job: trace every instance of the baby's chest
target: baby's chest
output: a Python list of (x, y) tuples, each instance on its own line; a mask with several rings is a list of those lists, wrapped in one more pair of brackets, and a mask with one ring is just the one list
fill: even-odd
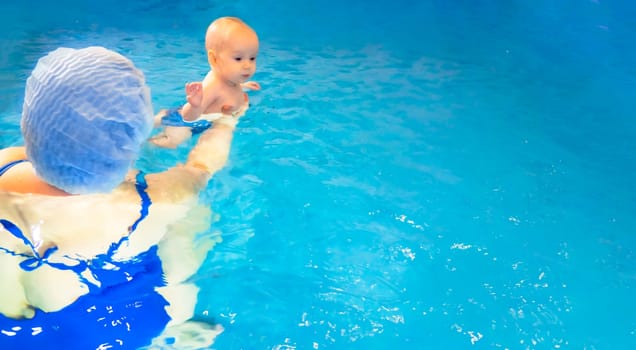
[(247, 101), (247, 95), (241, 90), (236, 91), (226, 91), (219, 94), (208, 106), (205, 111), (205, 113), (221, 113), (230, 114), (239, 110), (244, 106)]

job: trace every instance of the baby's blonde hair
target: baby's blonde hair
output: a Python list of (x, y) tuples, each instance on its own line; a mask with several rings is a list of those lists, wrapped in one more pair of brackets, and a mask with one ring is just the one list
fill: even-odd
[(210, 50), (219, 51), (225, 44), (234, 30), (238, 28), (248, 29), (256, 34), (252, 28), (240, 19), (236, 17), (220, 17), (212, 22), (209, 26), (206, 33), (205, 42), (206, 50)]

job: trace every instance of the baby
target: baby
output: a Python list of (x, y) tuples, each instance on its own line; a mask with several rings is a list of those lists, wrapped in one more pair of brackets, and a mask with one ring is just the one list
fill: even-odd
[[(248, 98), (244, 90), (259, 90), (260, 86), (257, 82), (248, 81), (255, 73), (259, 42), (258, 37), (254, 30), (237, 17), (222, 17), (212, 22), (206, 33), (205, 44), (209, 64), (211, 69), (202, 82), (187, 83), (185, 88), (187, 102), (181, 109), (165, 110), (160, 111), (155, 117), (155, 126), (165, 126), (163, 132), (151, 139), (152, 143), (162, 147), (173, 148), (186, 140), (194, 134), (201, 132), (210, 126), (210, 123), (223, 116), (232, 116), (234, 120), (244, 114), (248, 106)], [(233, 119), (222, 118), (226, 122)]]

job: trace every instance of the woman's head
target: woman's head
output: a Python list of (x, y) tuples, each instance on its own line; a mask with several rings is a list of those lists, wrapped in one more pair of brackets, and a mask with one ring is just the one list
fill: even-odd
[(149, 91), (142, 73), (130, 60), (117, 53), (101, 47), (90, 47), (82, 49), (59, 48), (40, 59), (27, 81), (21, 125), (28, 157), (40, 177), (47, 182), (67, 192), (75, 194), (98, 192), (108, 192), (122, 182), (131, 165), (137, 158), (141, 145), (147, 139), (152, 127), (152, 108)]

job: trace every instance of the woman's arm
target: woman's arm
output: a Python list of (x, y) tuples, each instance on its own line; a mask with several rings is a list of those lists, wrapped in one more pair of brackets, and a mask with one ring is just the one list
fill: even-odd
[(184, 200), (195, 196), (206, 187), (213, 175), (224, 167), (229, 157), (235, 126), (237, 120), (229, 116), (216, 120), (212, 127), (201, 134), (196, 144), (191, 150), (185, 164), (173, 167), (163, 172), (147, 175), (148, 191), (153, 201), (167, 201), (172, 202)]
[(202, 171), (207, 174), (208, 180), (218, 171), (224, 167), (228, 159), (234, 132), (235, 126), (230, 123), (225, 123), (220, 119), (215, 121), (213, 127), (205, 131), (200, 137), (197, 143), (189, 153), (185, 166), (186, 167)]

